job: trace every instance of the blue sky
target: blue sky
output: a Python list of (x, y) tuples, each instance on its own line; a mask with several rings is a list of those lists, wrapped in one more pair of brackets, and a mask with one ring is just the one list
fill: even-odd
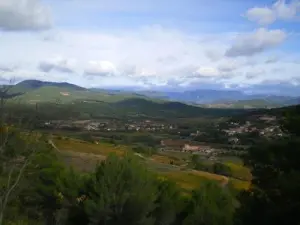
[(181, 90), (214, 87), (219, 88), (262, 89), (275, 89), (286, 93), (288, 84), (295, 89), (300, 83), (300, 0), (287, 1), (237, 0), (106, 0), (0, 0), (0, 72), (2, 81), (32, 79), (56, 81), (65, 81), (88, 87), (128, 88), (133, 87), (152, 89), (172, 89)]

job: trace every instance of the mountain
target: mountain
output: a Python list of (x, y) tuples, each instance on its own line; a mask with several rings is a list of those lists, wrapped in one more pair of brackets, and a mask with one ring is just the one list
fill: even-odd
[(74, 90), (87, 90), (84, 88), (70, 83), (64, 82), (52, 82), (36, 80), (26, 80), (16, 84), (14, 88), (19, 88), (25, 90), (32, 90), (37, 89), (43, 87), (49, 87), (47, 86), (55, 87), (66, 88)]
[(282, 96), (262, 94), (248, 94), (238, 90), (217, 90), (201, 89), (199, 90), (195, 90), (180, 92), (149, 92), (145, 91), (140, 93), (147, 96), (152, 97), (156, 96), (157, 97), (173, 101), (178, 101), (191, 103), (198, 104), (204, 104), (210, 107), (223, 107), (227, 108), (234, 107), (232, 108), (245, 107), (257, 107), (261, 108), (276, 107), (299, 104), (300, 100), (300, 97)]
[(242, 92), (233, 90), (212, 90), (206, 89), (208, 90), (202, 89), (204, 90), (194, 90), (182, 92), (183, 93), (177, 92), (167, 92), (166, 95), (172, 100), (186, 101), (191, 102), (198, 103), (202, 104), (209, 103), (216, 101), (225, 100), (240, 100), (244, 95)]
[(92, 102), (90, 103), (103, 102), (111, 103), (133, 98), (146, 98), (150, 99), (149, 97), (134, 95), (136, 94), (124, 93), (120, 94), (112, 93), (93, 91), (87, 89), (81, 90), (77, 90), (73, 88), (67, 87), (48, 86), (44, 86), (39, 88), (28, 91), (16, 98), (22, 102), (32, 103), (53, 102), (59, 101), (61, 103), (67, 104), (75, 101)]
[(76, 100), (80, 100), (113, 102), (133, 98), (147, 99), (165, 101), (170, 101), (181, 102), (208, 108), (271, 108), (299, 104), (300, 102), (300, 97), (281, 96), (260, 94), (256, 94), (256, 95), (238, 90), (231, 90), (223, 89), (217, 90), (205, 89), (182, 91), (161, 91), (139, 90), (130, 90), (102, 89), (98, 88), (88, 89), (66, 82), (52, 82), (36, 80), (25, 80), (15, 85), (11, 85), (8, 96), (12, 98), (19, 95), (20, 100), (24, 100), (27, 102), (44, 102), (53, 101), (58, 99), (63, 102), (68, 102)]
[(283, 103), (281, 104), (278, 102), (272, 101), (265, 99), (251, 99), (249, 100), (245, 100), (227, 101), (221, 101), (217, 103), (207, 104), (204, 106), (211, 108), (255, 108), (259, 109), (268, 108), (276, 108), (280, 107), (284, 105)]

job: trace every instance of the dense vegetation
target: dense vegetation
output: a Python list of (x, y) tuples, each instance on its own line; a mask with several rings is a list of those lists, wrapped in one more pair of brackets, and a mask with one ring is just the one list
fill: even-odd
[[(154, 174), (150, 172), (132, 155), (127, 155), (122, 158), (112, 155), (99, 165), (93, 173), (83, 174), (70, 170), (61, 164), (43, 137), (34, 139), (34, 152), (31, 148), (29, 156), (27, 152), (19, 153), (13, 151), (24, 145), (22, 139), (16, 132), (8, 136), (15, 139), (13, 143), (12, 138), (6, 148), (6, 153), (2, 155), (10, 158), (11, 165), (5, 161), (0, 161), (5, 168), (1, 173), (2, 185), (2, 193), (1, 210), (3, 217), (3, 224), (138, 224), (197, 224), (204, 220), (210, 223), (217, 224), (223, 223), (230, 224), (234, 211), (235, 206), (232, 195), (228, 188), (223, 188), (215, 183), (202, 183), (198, 190), (193, 191), (189, 196), (182, 195), (180, 189), (172, 182), (159, 178)], [(20, 160), (20, 166), (12, 165), (21, 155), (25, 155)], [(210, 211), (202, 210), (211, 207)], [(10, 191), (14, 184), (18, 184)], [(20, 174), (22, 179), (17, 180)]]
[[(37, 115), (32, 117), (32, 108), (28, 107), (28, 118), (16, 125), (15, 119), (27, 113), (25, 108), (9, 107), (14, 110), (13, 116), (5, 113), (1, 105), (0, 140), (0, 224), (21, 225), (29, 224), (64, 225), (116, 225), (120, 224), (137, 225), (191, 225), (195, 224), (208, 225), (232, 225), (261, 224), (266, 225), (299, 224), (298, 214), (300, 210), (299, 181), (300, 173), (300, 106), (289, 109), (286, 119), (282, 121), (282, 127), (289, 135), (281, 138), (266, 140), (258, 144), (254, 142), (248, 150), (243, 162), (250, 168), (253, 176), (251, 188), (240, 193), (228, 183), (221, 184), (211, 181), (202, 181), (191, 191), (183, 190), (179, 185), (148, 169), (138, 157), (128, 153), (121, 156), (111, 154), (91, 172), (82, 172), (76, 171), (64, 164), (50, 142), (50, 134), (42, 135), (32, 129), (39, 120), (46, 115), (50, 116), (52, 108), (47, 111), (41, 108), (36, 108)], [(239, 180), (240, 174), (234, 174), (232, 165), (219, 162), (208, 164), (204, 162), (198, 157), (194, 156), (191, 160), (191, 165), (195, 170), (208, 171), (227, 176), (236, 176)], [(155, 153), (155, 144), (157, 140), (141, 136), (137, 138), (133, 136), (128, 142), (134, 143), (133, 152), (151, 155)], [(183, 110), (187, 107), (174, 104), (165, 108), (169, 110), (178, 107)], [(62, 108), (61, 114), (67, 114), (68, 110), (65, 106), (55, 105)], [(92, 136), (84, 136), (87, 141), (93, 141)], [(156, 114), (158, 109), (151, 106), (151, 110)], [(145, 102), (138, 101), (142, 109)], [(123, 103), (117, 103), (119, 107), (124, 107)], [(132, 106), (137, 102), (127, 103)], [(84, 106), (79, 104), (74, 107)], [(15, 122), (12, 127), (11, 121)]]

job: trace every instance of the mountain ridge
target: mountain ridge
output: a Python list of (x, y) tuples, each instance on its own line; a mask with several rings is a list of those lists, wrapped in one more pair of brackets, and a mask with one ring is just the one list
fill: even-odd
[(48, 81), (34, 80), (25, 80), (16, 84), (15, 86), (19, 86), (28, 89), (37, 89), (46, 86), (53, 86), (67, 88), (71, 88), (77, 90), (86, 90), (86, 88), (73, 84), (66, 82), (52, 82)]
[[(28, 94), (35, 90), (37, 96), (39, 91), (45, 95), (45, 93), (50, 93), (47, 95), (55, 95), (59, 97), (59, 92), (69, 91), (77, 92), (70, 95), (78, 95), (78, 99), (84, 99), (84, 96), (90, 97), (90, 99), (96, 100), (103, 99), (103, 96), (111, 97), (115, 96), (118, 98), (124, 96), (124, 98), (131, 97), (135, 97), (157, 99), (168, 101), (184, 102), (182, 103), (214, 108), (246, 108), (244, 107), (261, 108), (278, 107), (299, 104), (300, 102), (300, 97), (254, 94), (248, 94), (239, 90), (225, 90), (203, 89), (184, 91), (181, 92), (177, 91), (159, 91), (143, 90), (139, 91), (135, 90), (117, 90), (94, 88), (85, 88), (71, 83), (63, 82), (55, 82), (35, 80), (25, 80), (12, 86), (10, 93), (18, 95)], [(56, 94), (49, 91), (48, 92), (43, 89), (46, 87), (55, 87), (52, 92), (57, 92)], [(70, 97), (61, 96), (67, 99)], [(46, 96), (47, 99), (50, 99)]]

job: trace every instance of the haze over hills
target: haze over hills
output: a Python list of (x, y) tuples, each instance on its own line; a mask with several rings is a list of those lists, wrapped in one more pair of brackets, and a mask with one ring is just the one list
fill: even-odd
[(248, 94), (244, 92), (236, 90), (220, 90), (202, 89), (195, 90), (180, 92), (141, 92), (146, 95), (151, 96), (159, 96), (167, 99), (180, 101), (197, 103), (202, 104), (210, 104), (231, 103), (237, 101), (244, 101), (257, 99), (258, 100), (265, 100), (266, 102), (270, 102), (278, 104), (285, 104), (285, 102), (290, 102), (287, 104), (297, 104), (298, 97), (288, 96), (282, 96), (262, 94)]

